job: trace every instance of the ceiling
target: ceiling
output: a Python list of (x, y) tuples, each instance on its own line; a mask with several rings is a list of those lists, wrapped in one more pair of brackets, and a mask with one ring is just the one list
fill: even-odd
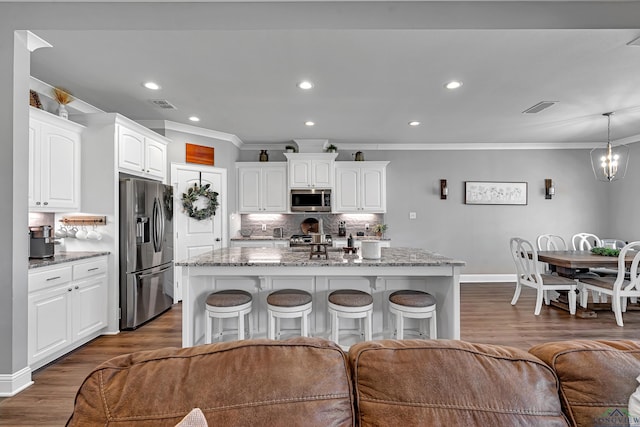
[[(627, 45), (640, 36), (640, 20), (636, 29), (437, 28), (274, 28), (146, 30), (32, 30), (54, 46), (33, 52), (31, 75), (49, 84), (67, 88), (74, 96), (105, 111), (118, 112), (135, 120), (165, 120), (233, 134), (245, 144), (282, 144), (296, 139), (325, 138), (341, 148), (363, 147), (389, 149), (491, 147), (500, 146), (562, 148), (571, 147), (582, 148), (606, 141), (607, 129), (603, 112), (614, 111), (611, 138), (626, 143), (640, 140), (640, 45)], [(537, 114), (522, 114), (526, 109), (542, 101), (558, 101), (555, 105)], [(175, 110), (162, 110), (148, 100), (161, 98), (176, 106)], [(316, 85), (309, 91), (300, 90), (295, 85), (306, 78)], [(160, 91), (150, 91), (141, 85), (150, 79), (161, 85)], [(444, 84), (452, 79), (464, 82), (458, 90), (445, 89)], [(196, 124), (187, 120), (192, 114), (202, 119)], [(421, 121), (420, 127), (407, 126), (411, 120)], [(316, 123), (312, 128), (304, 125), (308, 119)]]

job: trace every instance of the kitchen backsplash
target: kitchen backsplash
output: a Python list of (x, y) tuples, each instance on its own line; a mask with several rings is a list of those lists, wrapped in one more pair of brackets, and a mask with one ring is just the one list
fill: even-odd
[[(363, 232), (367, 235), (375, 235), (373, 228), (375, 224), (384, 223), (384, 214), (322, 214), (305, 213), (301, 214), (241, 214), (241, 229), (250, 229), (252, 232), (252, 236), (272, 236), (274, 227), (283, 227), (283, 238), (289, 238), (292, 234), (302, 234), (301, 223), (308, 218), (314, 218), (322, 221), (325, 233), (338, 237), (338, 233), (339, 221), (345, 221), (346, 231), (346, 235), (352, 234), (356, 236), (357, 232)], [(237, 238), (241, 237), (239, 233), (236, 235), (232, 235), (231, 238)], [(367, 224), (369, 224), (369, 231), (364, 230)], [(262, 231), (263, 223), (266, 227), (266, 231)], [(391, 230), (387, 230), (386, 234)]]

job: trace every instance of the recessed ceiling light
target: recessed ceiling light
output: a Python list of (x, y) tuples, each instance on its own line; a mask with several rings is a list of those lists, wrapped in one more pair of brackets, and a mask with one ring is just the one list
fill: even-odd
[(411, 121), (407, 123), (411, 126), (419, 126), (421, 123), (418, 121)]
[(304, 90), (308, 90), (312, 88), (314, 86), (312, 82), (308, 81), (304, 80), (306, 81), (302, 81), (297, 84), (297, 87)]
[(153, 90), (159, 90), (160, 88), (160, 87), (157, 83), (153, 82), (149, 81), (151, 82), (146, 82), (142, 85), (148, 89)]
[(455, 89), (460, 88), (463, 84), (462, 82), (458, 81), (451, 81), (447, 83), (446, 82), (445, 87), (448, 89)]
[(190, 115), (189, 120), (193, 122), (198, 122), (200, 121), (199, 117), (195, 116), (191, 116)]
[(306, 121), (305, 124), (307, 126), (313, 126), (316, 124), (312, 121)]

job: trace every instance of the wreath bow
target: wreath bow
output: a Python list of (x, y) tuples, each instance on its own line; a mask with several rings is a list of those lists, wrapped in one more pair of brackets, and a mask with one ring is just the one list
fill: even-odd
[[(193, 187), (188, 188), (187, 192), (182, 194), (182, 205), (188, 216), (197, 220), (202, 220), (207, 219), (214, 215), (219, 204), (217, 200), (219, 193), (210, 190), (210, 183), (200, 187), (197, 183), (194, 183)], [(193, 204), (201, 197), (206, 198), (208, 202), (205, 208), (200, 209)]]

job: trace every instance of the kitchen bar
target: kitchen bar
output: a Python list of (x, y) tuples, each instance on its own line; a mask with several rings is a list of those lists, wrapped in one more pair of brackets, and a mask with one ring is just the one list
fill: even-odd
[(265, 336), (267, 323), (266, 298), (271, 291), (287, 288), (303, 289), (313, 294), (313, 311), (311, 315), (311, 333), (315, 336), (329, 337), (329, 322), (326, 299), (328, 294), (337, 289), (357, 289), (373, 293), (374, 299), (373, 339), (390, 338), (392, 331), (387, 299), (390, 293), (399, 289), (419, 289), (431, 293), (437, 301), (438, 338), (460, 339), (459, 273), (465, 262), (440, 255), (423, 249), (411, 248), (382, 248), (380, 259), (372, 260), (364, 259), (359, 255), (345, 254), (341, 251), (330, 251), (328, 258), (310, 258), (308, 248), (222, 248), (175, 263), (182, 268), (183, 298), (183, 346), (187, 347), (204, 343), (205, 319), (205, 299), (210, 292), (226, 289), (242, 289), (253, 294), (254, 336)]

